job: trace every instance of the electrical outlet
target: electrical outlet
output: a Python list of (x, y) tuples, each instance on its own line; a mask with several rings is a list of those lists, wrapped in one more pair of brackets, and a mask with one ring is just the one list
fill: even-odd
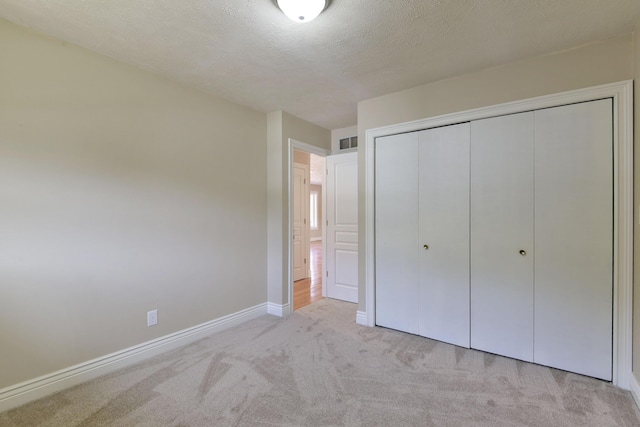
[(148, 311), (147, 314), (147, 326), (152, 326), (157, 325), (158, 321), (158, 313), (157, 308), (156, 310)]

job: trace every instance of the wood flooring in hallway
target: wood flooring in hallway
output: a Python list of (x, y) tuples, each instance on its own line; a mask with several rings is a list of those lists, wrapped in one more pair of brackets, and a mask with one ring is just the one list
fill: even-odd
[(310, 275), (311, 277), (294, 282), (294, 310), (301, 308), (321, 299), (322, 299), (322, 286), (323, 282), (322, 277), (322, 241), (313, 241), (310, 246)]

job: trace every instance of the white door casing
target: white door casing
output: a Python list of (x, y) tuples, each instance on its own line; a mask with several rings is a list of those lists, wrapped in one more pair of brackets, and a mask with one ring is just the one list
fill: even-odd
[(308, 184), (307, 177), (309, 173), (307, 165), (295, 163), (293, 177), (293, 234), (292, 238), (293, 252), (293, 280), (296, 281), (309, 277), (308, 270), (308, 262), (309, 256), (307, 231), (308, 227), (308, 212), (309, 207), (308, 194)]
[(356, 319), (362, 325), (375, 326), (375, 200), (374, 196), (375, 180), (375, 141), (380, 137), (469, 121), (607, 98), (611, 98), (613, 102), (613, 216), (614, 220), (613, 229), (613, 370), (612, 381), (615, 385), (629, 390), (634, 383), (631, 364), (632, 332), (633, 244), (633, 81), (624, 81), (517, 101), (374, 129), (365, 130), (365, 143), (359, 147), (364, 161), (363, 230), (365, 269), (361, 272), (365, 286), (365, 303)]
[[(281, 305), (269, 303), (268, 313), (283, 317), (285, 317), (293, 313), (293, 297), (294, 293), (293, 269), (294, 260), (293, 251), (293, 201), (294, 197), (293, 184), (294, 150), (299, 150), (325, 157), (329, 155), (330, 151), (326, 149), (289, 138), (287, 144), (287, 181), (288, 183), (286, 192), (288, 200), (286, 214), (286, 237), (283, 241), (283, 246), (282, 250), (286, 260), (286, 268), (283, 274), (283, 280), (286, 285), (287, 290), (285, 291), (286, 301)], [(325, 235), (326, 229), (323, 232), (323, 242), (326, 241)], [(325, 204), (323, 202), (323, 218), (324, 216)], [(325, 185), (323, 185), (323, 196), (325, 192)], [(277, 268), (273, 265), (272, 268)]]
[(358, 299), (358, 209), (357, 152), (349, 153), (327, 156), (326, 161), (327, 170), (326, 191), (326, 216), (327, 220), (326, 235), (326, 293), (327, 297), (356, 303)]

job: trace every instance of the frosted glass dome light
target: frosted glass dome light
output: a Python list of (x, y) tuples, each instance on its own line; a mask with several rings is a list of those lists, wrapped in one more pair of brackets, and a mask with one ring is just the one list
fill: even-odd
[(287, 17), (296, 22), (302, 23), (311, 21), (317, 17), (325, 8), (327, 4), (327, 0), (277, 0), (277, 4)]

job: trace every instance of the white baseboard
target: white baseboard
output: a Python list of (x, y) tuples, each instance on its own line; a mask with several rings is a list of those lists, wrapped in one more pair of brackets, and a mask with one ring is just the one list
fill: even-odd
[(366, 312), (362, 311), (357, 311), (356, 314), (356, 323), (360, 325), (367, 326), (368, 326)]
[(309, 241), (313, 242), (318, 241), (322, 241), (322, 237), (313, 237), (309, 239), (311, 240)]
[(640, 384), (633, 373), (629, 374), (630, 391), (635, 401), (636, 405), (640, 408)]
[(2, 412), (98, 377), (190, 343), (250, 320), (267, 314), (267, 302), (172, 334), (107, 355), (30, 380), (0, 390), (0, 412)]
[(272, 303), (268, 302), (270, 303), (267, 303), (267, 313), (278, 317), (287, 317), (290, 313), (290, 308), (289, 304), (283, 304), (283, 305)]

